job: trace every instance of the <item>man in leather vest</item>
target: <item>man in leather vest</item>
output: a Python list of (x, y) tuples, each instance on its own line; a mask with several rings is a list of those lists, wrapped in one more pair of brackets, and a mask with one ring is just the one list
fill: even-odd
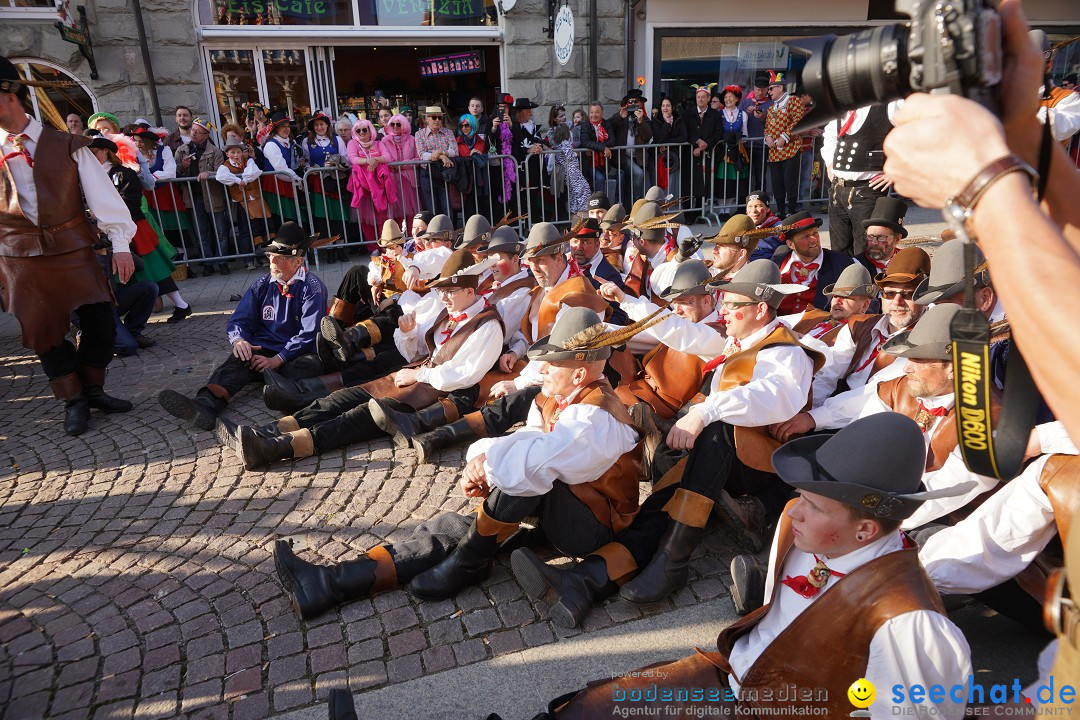
[(485, 499), (472, 518), (448, 512), (421, 526), (403, 543), (372, 548), (362, 558), (323, 568), (298, 559), (285, 541), (276, 542), (274, 552), (279, 576), (301, 616), (308, 620), (339, 604), (407, 583), (413, 594), (422, 599), (445, 599), (488, 577), (498, 547), (518, 530), (520, 522), (529, 516), (539, 517), (538, 527), (555, 547), (569, 555), (582, 556), (603, 545), (630, 522), (638, 507), (639, 433), (602, 374), (610, 350), (601, 318), (588, 308), (572, 308), (557, 320), (551, 334), (530, 348), (530, 357), (544, 363), (543, 394), (531, 408), (525, 428), (505, 437), (480, 441), (471, 445), (461, 483), (465, 496)]
[(759, 551), (766, 540), (764, 533), (770, 517), (775, 518), (789, 494), (774, 474), (768, 457), (777, 445), (761, 428), (807, 405), (812, 375), (824, 360), (821, 354), (803, 346), (775, 315), (782, 296), (805, 289), (801, 286), (780, 284), (778, 267), (767, 259), (750, 262), (730, 281), (718, 285), (725, 292), (721, 310), (728, 336), (718, 355), (715, 333), (684, 337), (679, 350), (712, 357), (702, 371), (709, 378), (709, 395), (680, 418), (667, 434), (666, 441), (671, 449), (691, 451), (657, 486), (679, 485), (663, 509), (669, 517), (651, 560), (639, 575), (621, 588), (621, 597), (635, 603), (656, 603), (687, 583), (689, 558), (702, 539), (713, 507), (718, 504), (739, 541)]
[[(46, 127), (24, 112), (29, 88), (12, 62), (0, 57), (0, 290), (0, 306), (20, 321), (23, 345), (38, 355), (55, 397), (65, 402), (64, 432), (74, 436), (87, 431), (91, 408), (110, 413), (130, 411), (132, 403), (106, 395), (103, 389), (107, 367), (112, 359), (115, 334), (112, 291), (94, 250), (100, 232), (106, 234), (113, 250), (112, 269), (125, 284), (135, 269), (129, 246), (136, 229), (128, 210), (88, 146), (91, 140)], [(72, 311), (78, 315), (82, 334), (78, 349), (66, 339)], [(98, 231), (90, 228), (82, 198), (97, 220)]]
[[(611, 716), (614, 709), (632, 707), (644, 715), (684, 718), (709, 715), (759, 717), (791, 713), (837, 718), (848, 716), (853, 709), (847, 692), (854, 679), (868, 678), (878, 689), (869, 709), (873, 717), (912, 716), (964, 717), (966, 692), (957, 700), (946, 691), (953, 686), (964, 687), (971, 672), (970, 651), (961, 631), (946, 617), (938, 593), (920, 565), (917, 547), (897, 528), (924, 501), (942, 495), (920, 488), (924, 460), (922, 435), (911, 420), (893, 413), (861, 419), (832, 436), (816, 436), (795, 440), (777, 450), (771, 460), (782, 480), (800, 493), (783, 514), (769, 560), (769, 604), (721, 631), (715, 652), (699, 651), (681, 660), (591, 685), (554, 700), (536, 720), (581, 720)], [(915, 699), (907, 692), (916, 685), (945, 687), (946, 694)], [(716, 689), (712, 698), (667, 692), (679, 688)], [(825, 691), (796, 697), (774, 691), (787, 686)], [(903, 700), (894, 703), (895, 685), (904, 691)], [(614, 702), (619, 697), (641, 697), (640, 702)], [(829, 637), (828, 650), (823, 649), (822, 637)]]
[(823, 294), (831, 300), (828, 312), (810, 306), (798, 315), (786, 316), (781, 319), (799, 336), (819, 341), (829, 347), (833, 346), (838, 336), (851, 320), (864, 317), (879, 293), (870, 275), (862, 265), (853, 263), (845, 268), (836, 282), (825, 287)]
[[(551, 223), (543, 222), (532, 225), (522, 259), (529, 264), (537, 283), (529, 292), (529, 305), (518, 328), (508, 342), (508, 349), (499, 359), (498, 368), (503, 371), (519, 366), (530, 344), (550, 333), (556, 319), (568, 307), (586, 307), (603, 314), (611, 307), (596, 292), (592, 283), (582, 274), (575, 274), (568, 261), (566, 253), (567, 237)], [(518, 422), (524, 421), (542, 382), (541, 363), (529, 362), (513, 378), (496, 382), (491, 386), (489, 396), (495, 401), (456, 421), (440, 426), (431, 425), (421, 434), (412, 437), (411, 441), (422, 461), (427, 461), (437, 451), (451, 446), (485, 437), (498, 437)], [(396, 423), (400, 432), (406, 430), (404, 425)]]
[(412, 364), (354, 387), (344, 387), (263, 429), (219, 420), (217, 432), (222, 443), (232, 447), (248, 469), (265, 466), (278, 460), (303, 458), (352, 443), (372, 439), (382, 434), (367, 408), (373, 397), (392, 398), (401, 409), (421, 410), (441, 398), (458, 405), (475, 403), (478, 382), (497, 360), (503, 333), (502, 324), (497, 314), (476, 291), (478, 275), (470, 271), (474, 265), (471, 253), (459, 249), (448, 260), (438, 280), (429, 284), (443, 304), (443, 312), (421, 327), (411, 314), (403, 315), (400, 322), (401, 337), (397, 338), (402, 357)]

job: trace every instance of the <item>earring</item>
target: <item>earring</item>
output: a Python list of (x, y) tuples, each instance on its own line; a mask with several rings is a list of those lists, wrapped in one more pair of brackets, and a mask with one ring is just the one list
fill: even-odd
[(862, 542), (860, 541), (864, 541), (865, 537), (861, 534), (857, 534), (856, 536), (856, 540)]

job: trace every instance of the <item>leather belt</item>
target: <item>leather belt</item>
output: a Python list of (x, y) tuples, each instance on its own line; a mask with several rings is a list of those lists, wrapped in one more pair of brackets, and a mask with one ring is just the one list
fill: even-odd
[(866, 186), (870, 184), (870, 180), (846, 180), (846, 179), (837, 177), (833, 179), (834, 183), (842, 187), (851, 187)]

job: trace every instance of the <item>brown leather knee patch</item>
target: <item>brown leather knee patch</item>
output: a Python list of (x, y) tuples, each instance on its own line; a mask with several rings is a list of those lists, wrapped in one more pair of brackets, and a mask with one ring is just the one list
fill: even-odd
[(366, 553), (367, 557), (376, 562), (375, 577), (370, 593), (372, 594), (396, 588), (398, 583), (395, 563), (392, 556), (384, 546), (376, 546)]
[(298, 422), (294, 416), (287, 416), (277, 420), (277, 429), (283, 433), (301, 430)]
[(314, 446), (313, 437), (311, 431), (307, 429), (301, 429), (287, 433), (291, 439), (291, 446), (293, 450), (293, 458), (298, 459), (308, 457), (314, 455)]
[(705, 527), (714, 504), (712, 500), (702, 495), (692, 492), (680, 487), (669, 501), (663, 508), (673, 520), (692, 527), (703, 528)]
[(494, 535), (500, 543), (506, 540), (518, 530), (520, 523), (506, 523), (495, 519), (489, 516), (484, 509), (484, 505), (482, 504), (476, 508), (476, 519), (477, 531), (481, 535), (490, 537)]
[(630, 551), (622, 544), (615, 542), (611, 542), (591, 553), (604, 559), (609, 580), (621, 585), (630, 579), (631, 575), (639, 568)]

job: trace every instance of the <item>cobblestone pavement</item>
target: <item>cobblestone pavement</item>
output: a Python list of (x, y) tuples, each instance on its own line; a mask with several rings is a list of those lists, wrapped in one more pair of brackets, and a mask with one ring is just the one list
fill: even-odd
[[(159, 314), (150, 331), (158, 346), (112, 364), (107, 389), (136, 403), (130, 414), (92, 417), (90, 432), (74, 439), (63, 434), (61, 405), (51, 397), (37, 359), (23, 349), (10, 316), (0, 324), (0, 715), (6, 718), (256, 718), (313, 704), (335, 687), (361, 692), (610, 626), (725, 594), (730, 550), (722, 533), (714, 533), (694, 561), (691, 585), (660, 605), (641, 609), (616, 599), (593, 611), (582, 629), (568, 632), (551, 624), (544, 606), (531, 602), (513, 579), (504, 556), (487, 582), (446, 602), (418, 602), (402, 589), (350, 604), (315, 621), (301, 624), (276, 581), (270, 550), (275, 538), (293, 538), (302, 557), (327, 563), (350, 557), (373, 545), (405, 536), (417, 524), (441, 512), (465, 510), (470, 503), (455, 488), (464, 452), (447, 452), (434, 464), (419, 465), (413, 451), (395, 451), (387, 439), (249, 473), (207, 433), (185, 428), (160, 408), (154, 397), (165, 386), (192, 393), (224, 356), (224, 324), (231, 309), (228, 294), (241, 291), (256, 275), (239, 273), (227, 278), (199, 279), (181, 284), (197, 315), (178, 325), (166, 325)], [(262, 423), (272, 417), (252, 385), (228, 410), (229, 417)], [(321, 273), (332, 289), (341, 275), (330, 267)]]

